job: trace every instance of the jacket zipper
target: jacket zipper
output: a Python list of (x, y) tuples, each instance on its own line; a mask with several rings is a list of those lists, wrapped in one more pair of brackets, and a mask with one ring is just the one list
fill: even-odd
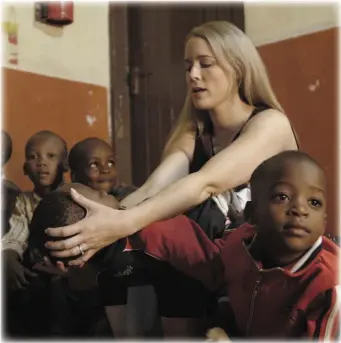
[(246, 331), (246, 335), (248, 335), (251, 327), (251, 324), (254, 312), (254, 304), (256, 296), (258, 292), (261, 278), (260, 272), (257, 276), (256, 282), (253, 293), (251, 304), (250, 313), (248, 321), (248, 323)]

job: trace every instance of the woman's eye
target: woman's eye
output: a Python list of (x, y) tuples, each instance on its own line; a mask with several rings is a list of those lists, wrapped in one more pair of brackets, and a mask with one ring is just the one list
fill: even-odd
[(191, 71), (192, 67), (192, 65), (186, 64), (184, 66), (186, 71), (189, 72)]
[(202, 63), (200, 64), (201, 68), (208, 68), (212, 66), (212, 64)]
[(108, 167), (111, 167), (109, 168), (114, 167), (115, 163), (114, 165), (114, 161), (109, 161), (108, 163)]

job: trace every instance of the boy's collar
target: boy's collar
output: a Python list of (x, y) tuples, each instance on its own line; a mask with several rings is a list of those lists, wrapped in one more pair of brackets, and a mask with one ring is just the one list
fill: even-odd
[[(322, 236), (320, 236), (308, 251), (294, 263), (289, 265), (289, 269), (285, 267), (281, 267), (279, 268), (285, 269), (291, 272), (292, 273), (294, 273), (301, 269), (318, 248), (321, 246), (322, 242)], [(256, 233), (249, 244), (246, 246), (251, 256), (251, 247), (253, 246), (257, 236), (257, 233)]]
[(322, 237), (320, 236), (310, 249), (298, 260), (290, 270), (291, 273), (295, 273), (296, 272), (308, 261), (311, 256), (315, 251), (322, 243)]

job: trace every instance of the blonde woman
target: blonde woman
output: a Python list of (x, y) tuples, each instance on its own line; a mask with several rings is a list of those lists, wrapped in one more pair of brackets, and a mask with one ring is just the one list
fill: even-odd
[[(65, 239), (47, 243), (53, 256), (61, 257), (83, 255), (69, 263), (75, 265), (82, 265), (98, 251), (121, 238), (134, 234), (148, 225), (178, 215), (216, 195), (222, 194), (248, 182), (251, 174), (260, 163), (279, 152), (298, 149), (296, 137), (289, 121), (273, 92), (263, 63), (257, 51), (247, 36), (232, 24), (222, 21), (206, 23), (193, 29), (187, 37), (184, 56), (188, 89), (188, 94), (177, 124), (166, 145), (162, 161), (143, 186), (123, 200), (121, 204), (127, 211), (115, 210), (96, 203), (75, 192), (71, 193), (74, 200), (87, 209), (88, 214), (86, 218), (70, 226), (47, 229), (48, 235)], [(189, 173), (196, 145), (206, 140), (211, 144), (213, 156), (197, 171)]]

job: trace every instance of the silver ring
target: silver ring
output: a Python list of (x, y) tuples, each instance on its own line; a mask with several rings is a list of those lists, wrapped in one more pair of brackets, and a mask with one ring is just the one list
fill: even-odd
[(85, 252), (83, 248), (82, 244), (78, 244), (78, 247), (81, 255), (84, 255)]

